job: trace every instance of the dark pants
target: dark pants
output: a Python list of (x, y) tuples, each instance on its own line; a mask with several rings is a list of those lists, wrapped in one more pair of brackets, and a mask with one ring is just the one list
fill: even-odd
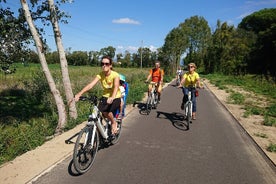
[(121, 99), (119, 98), (115, 98), (111, 104), (107, 104), (107, 99), (106, 97), (102, 97), (100, 100), (99, 105), (98, 107), (101, 112), (114, 112), (118, 109), (120, 108)]

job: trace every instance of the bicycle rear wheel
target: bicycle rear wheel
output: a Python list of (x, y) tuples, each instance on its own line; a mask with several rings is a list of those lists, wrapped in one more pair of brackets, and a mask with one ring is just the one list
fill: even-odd
[(78, 173), (82, 174), (86, 172), (91, 168), (97, 153), (98, 148), (99, 144), (99, 138), (97, 130), (95, 131), (93, 143), (92, 141), (93, 126), (88, 127), (87, 125), (86, 127), (81, 130), (77, 138), (74, 148), (73, 159), (74, 167)]
[(121, 121), (117, 121), (117, 132), (114, 139), (111, 141), (111, 145), (112, 143), (113, 145), (117, 143), (118, 143), (119, 139), (121, 135), (122, 125), (122, 119)]
[(147, 100), (146, 107), (146, 112), (148, 116), (152, 108), (152, 97), (150, 96), (149, 95)]

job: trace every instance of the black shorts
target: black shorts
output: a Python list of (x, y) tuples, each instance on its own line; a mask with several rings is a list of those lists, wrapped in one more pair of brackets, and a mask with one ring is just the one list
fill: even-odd
[(100, 100), (98, 107), (101, 112), (114, 112), (118, 109), (119, 109), (121, 101), (121, 99), (119, 98), (115, 98), (111, 104), (107, 104), (107, 99), (106, 97), (102, 97)]

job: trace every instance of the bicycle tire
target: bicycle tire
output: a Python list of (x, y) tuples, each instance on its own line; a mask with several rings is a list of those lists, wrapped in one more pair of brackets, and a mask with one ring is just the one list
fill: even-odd
[[(78, 136), (74, 147), (73, 158), (73, 162), (75, 170), (80, 174), (82, 174), (86, 172), (91, 168), (93, 164), (98, 150), (99, 142), (99, 138), (98, 131), (95, 131), (93, 146), (92, 147), (90, 143), (92, 138), (92, 134), (93, 126), (88, 127), (87, 125), (86, 127), (81, 130)], [(87, 141), (85, 141), (86, 139), (86, 135), (87, 137)]]
[(178, 87), (180, 84), (180, 79), (177, 79), (176, 84)]
[(122, 119), (121, 121), (117, 121), (117, 132), (114, 139), (112, 141), (111, 139), (111, 144), (114, 145), (117, 143), (118, 143), (119, 139), (121, 135), (122, 125)]
[(146, 105), (146, 111), (147, 115), (149, 115), (151, 111), (152, 107), (152, 99), (151, 95), (149, 96), (148, 97)]
[(158, 103), (158, 97), (156, 93), (154, 95), (154, 99), (152, 101), (153, 106), (156, 110), (157, 109)]
[(190, 101), (187, 105), (187, 119), (186, 117), (187, 123), (187, 130), (189, 130), (190, 123), (192, 118), (192, 114), (191, 110), (192, 112), (191, 105), (192, 105)]

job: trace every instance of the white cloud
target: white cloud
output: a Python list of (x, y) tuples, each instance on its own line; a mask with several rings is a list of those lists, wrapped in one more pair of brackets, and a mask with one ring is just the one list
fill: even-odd
[(244, 13), (240, 15), (235, 19), (242, 19), (247, 16), (253, 13), (252, 12), (252, 11)]
[[(117, 52), (120, 52), (125, 53), (123, 52), (127, 51), (131, 53), (137, 53), (139, 48), (141, 47), (139, 46), (140, 47), (132, 46), (126, 46), (126, 47), (119, 45), (118, 47), (117, 45), (117, 50), (118, 48)], [(157, 47), (156, 47), (152, 45), (148, 46), (144, 46), (144, 48), (148, 48), (153, 52), (157, 51)]]
[(153, 52), (157, 51), (157, 47), (156, 47), (152, 45), (151, 46), (150, 44), (149, 49)]
[(276, 4), (276, 0), (258, 0), (260, 1), (256, 0), (258, 1), (247, 1), (244, 3), (248, 6), (252, 6), (250, 7), (254, 6), (253, 7), (257, 6), (268, 5), (272, 5)]
[(121, 19), (116, 19), (112, 20), (112, 23), (121, 24), (131, 24), (140, 25), (140, 22), (129, 18), (119, 18)]

